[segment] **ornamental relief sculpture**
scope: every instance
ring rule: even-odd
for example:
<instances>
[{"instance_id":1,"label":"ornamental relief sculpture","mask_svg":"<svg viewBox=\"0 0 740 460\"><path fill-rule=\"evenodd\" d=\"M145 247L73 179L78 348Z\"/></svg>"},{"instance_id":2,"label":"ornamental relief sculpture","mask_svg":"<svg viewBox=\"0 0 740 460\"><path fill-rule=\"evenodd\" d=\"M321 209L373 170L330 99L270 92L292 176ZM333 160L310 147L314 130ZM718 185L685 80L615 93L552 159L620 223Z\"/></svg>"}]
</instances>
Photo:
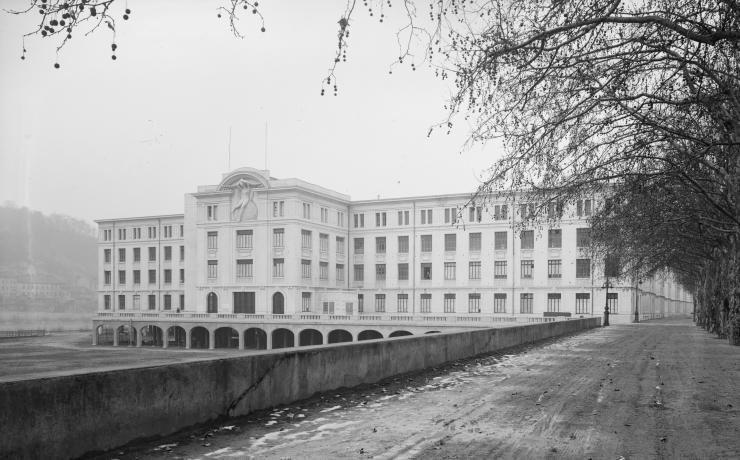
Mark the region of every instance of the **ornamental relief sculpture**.
<instances>
[{"instance_id":1,"label":"ornamental relief sculpture","mask_svg":"<svg viewBox=\"0 0 740 460\"><path fill-rule=\"evenodd\" d=\"M258 208L254 200L254 194L253 187L246 179L242 178L228 188L233 189L232 198L231 217L233 221L242 222L257 219L258 213Z\"/></svg>"}]
</instances>

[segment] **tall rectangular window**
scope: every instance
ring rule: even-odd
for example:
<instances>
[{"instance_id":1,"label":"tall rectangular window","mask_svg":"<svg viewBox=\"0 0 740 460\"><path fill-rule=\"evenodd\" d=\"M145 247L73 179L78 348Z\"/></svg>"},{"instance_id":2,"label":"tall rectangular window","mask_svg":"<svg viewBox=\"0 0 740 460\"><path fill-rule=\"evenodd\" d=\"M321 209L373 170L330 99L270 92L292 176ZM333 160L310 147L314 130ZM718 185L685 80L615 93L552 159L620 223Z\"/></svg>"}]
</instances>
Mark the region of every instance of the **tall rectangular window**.
<instances>
[{"instance_id":1,"label":"tall rectangular window","mask_svg":"<svg viewBox=\"0 0 740 460\"><path fill-rule=\"evenodd\" d=\"M183 269L179 269L179 282L180 284L184 284L185 280L185 270Z\"/></svg>"},{"instance_id":2,"label":"tall rectangular window","mask_svg":"<svg viewBox=\"0 0 740 460\"><path fill-rule=\"evenodd\" d=\"M103 231L103 241L110 241L112 238L112 234L110 229L106 229L104 230Z\"/></svg>"},{"instance_id":3,"label":"tall rectangular window","mask_svg":"<svg viewBox=\"0 0 740 460\"><path fill-rule=\"evenodd\" d=\"M590 314L590 293L576 293L576 303L575 314Z\"/></svg>"},{"instance_id":4,"label":"tall rectangular window","mask_svg":"<svg viewBox=\"0 0 740 460\"><path fill-rule=\"evenodd\" d=\"M386 237L377 237L375 238L376 246L376 254L385 254L386 252Z\"/></svg>"},{"instance_id":5,"label":"tall rectangular window","mask_svg":"<svg viewBox=\"0 0 740 460\"><path fill-rule=\"evenodd\" d=\"M469 233L469 252L480 252L482 245L482 238L481 232Z\"/></svg>"},{"instance_id":6,"label":"tall rectangular window","mask_svg":"<svg viewBox=\"0 0 740 460\"><path fill-rule=\"evenodd\" d=\"M233 292L234 313L251 314L255 314L256 301L256 297L255 292Z\"/></svg>"},{"instance_id":7,"label":"tall rectangular window","mask_svg":"<svg viewBox=\"0 0 740 460\"><path fill-rule=\"evenodd\" d=\"M208 260L207 265L207 276L209 279L213 279L217 278L217 273L218 261L216 260Z\"/></svg>"},{"instance_id":8,"label":"tall rectangular window","mask_svg":"<svg viewBox=\"0 0 740 460\"><path fill-rule=\"evenodd\" d=\"M504 293L495 293L494 296L494 313L506 313L506 301L507 295Z\"/></svg>"},{"instance_id":9,"label":"tall rectangular window","mask_svg":"<svg viewBox=\"0 0 740 460\"><path fill-rule=\"evenodd\" d=\"M364 309L364 295L362 294L358 294L358 313L363 313Z\"/></svg>"},{"instance_id":10,"label":"tall rectangular window","mask_svg":"<svg viewBox=\"0 0 740 460\"><path fill-rule=\"evenodd\" d=\"M432 278L432 264L430 263L421 263L421 279L424 280L431 280Z\"/></svg>"},{"instance_id":11,"label":"tall rectangular window","mask_svg":"<svg viewBox=\"0 0 740 460\"><path fill-rule=\"evenodd\" d=\"M520 235L521 245L521 249L525 250L534 249L534 230L523 230Z\"/></svg>"},{"instance_id":12,"label":"tall rectangular window","mask_svg":"<svg viewBox=\"0 0 740 460\"><path fill-rule=\"evenodd\" d=\"M579 248L586 248L590 246L591 240L591 228L576 228L576 246Z\"/></svg>"},{"instance_id":13,"label":"tall rectangular window","mask_svg":"<svg viewBox=\"0 0 740 460\"><path fill-rule=\"evenodd\" d=\"M329 248L329 235L327 234L319 234L320 246L320 253L325 255L328 254Z\"/></svg>"},{"instance_id":14,"label":"tall rectangular window","mask_svg":"<svg viewBox=\"0 0 740 460\"><path fill-rule=\"evenodd\" d=\"M282 228L274 228L273 231L273 247L276 248L284 248L284 229Z\"/></svg>"},{"instance_id":15,"label":"tall rectangular window","mask_svg":"<svg viewBox=\"0 0 740 460\"><path fill-rule=\"evenodd\" d=\"M180 225L179 226L179 234L180 238L183 238L184 236L184 225L182 224Z\"/></svg>"},{"instance_id":16,"label":"tall rectangular window","mask_svg":"<svg viewBox=\"0 0 740 460\"><path fill-rule=\"evenodd\" d=\"M155 310L156 308L156 296L154 295L148 295L148 309L151 310Z\"/></svg>"},{"instance_id":17,"label":"tall rectangular window","mask_svg":"<svg viewBox=\"0 0 740 460\"><path fill-rule=\"evenodd\" d=\"M172 270L170 269L165 269L164 272L164 283L167 284L171 284L172 282Z\"/></svg>"},{"instance_id":18,"label":"tall rectangular window","mask_svg":"<svg viewBox=\"0 0 740 460\"><path fill-rule=\"evenodd\" d=\"M386 279L386 264L376 264L375 277L376 281L385 281Z\"/></svg>"},{"instance_id":19,"label":"tall rectangular window","mask_svg":"<svg viewBox=\"0 0 740 460\"><path fill-rule=\"evenodd\" d=\"M312 247L312 232L308 230L302 230L301 233L301 245L302 249L311 249Z\"/></svg>"},{"instance_id":20,"label":"tall rectangular window","mask_svg":"<svg viewBox=\"0 0 740 460\"><path fill-rule=\"evenodd\" d=\"M548 229L548 248L557 249L562 247L562 229Z\"/></svg>"},{"instance_id":21,"label":"tall rectangular window","mask_svg":"<svg viewBox=\"0 0 740 460\"><path fill-rule=\"evenodd\" d=\"M151 269L149 270L148 271L148 283L151 284L156 284L156 270L152 269Z\"/></svg>"},{"instance_id":22,"label":"tall rectangular window","mask_svg":"<svg viewBox=\"0 0 740 460\"><path fill-rule=\"evenodd\" d=\"M554 219L559 218L562 214L562 209L563 207L561 202L554 201L547 203L547 217L550 219Z\"/></svg>"},{"instance_id":23,"label":"tall rectangular window","mask_svg":"<svg viewBox=\"0 0 740 460\"><path fill-rule=\"evenodd\" d=\"M495 250L506 250L507 248L507 232L503 231L504 232L495 232L494 237L495 241L494 242L494 246Z\"/></svg>"},{"instance_id":24,"label":"tall rectangular window","mask_svg":"<svg viewBox=\"0 0 740 460\"><path fill-rule=\"evenodd\" d=\"M185 246L181 246L180 245L179 250L180 261L184 261L185 257Z\"/></svg>"},{"instance_id":25,"label":"tall rectangular window","mask_svg":"<svg viewBox=\"0 0 740 460\"><path fill-rule=\"evenodd\" d=\"M364 238L354 238L354 254L364 254Z\"/></svg>"},{"instance_id":26,"label":"tall rectangular window","mask_svg":"<svg viewBox=\"0 0 740 460\"><path fill-rule=\"evenodd\" d=\"M386 311L386 295L384 294L375 294L375 312L377 312L381 313Z\"/></svg>"},{"instance_id":27,"label":"tall rectangular window","mask_svg":"<svg viewBox=\"0 0 740 460\"><path fill-rule=\"evenodd\" d=\"M164 310L171 310L172 305L171 296L170 294L165 294L163 297L164 304L163 307Z\"/></svg>"},{"instance_id":28,"label":"tall rectangular window","mask_svg":"<svg viewBox=\"0 0 740 460\"><path fill-rule=\"evenodd\" d=\"M431 311L431 307L432 295L429 293L424 293L420 295L420 312L423 313L430 313Z\"/></svg>"},{"instance_id":29,"label":"tall rectangular window","mask_svg":"<svg viewBox=\"0 0 740 460\"><path fill-rule=\"evenodd\" d=\"M354 219L354 227L357 228L364 228L364 213L355 213L353 217Z\"/></svg>"},{"instance_id":30,"label":"tall rectangular window","mask_svg":"<svg viewBox=\"0 0 740 460\"><path fill-rule=\"evenodd\" d=\"M328 262L320 262L319 267L320 270L319 275L320 280L328 280Z\"/></svg>"},{"instance_id":31,"label":"tall rectangular window","mask_svg":"<svg viewBox=\"0 0 740 460\"><path fill-rule=\"evenodd\" d=\"M458 212L457 208L452 207L454 208L445 208L444 211L444 222L447 223L451 223L453 224L457 222L458 218Z\"/></svg>"},{"instance_id":32,"label":"tall rectangular window","mask_svg":"<svg viewBox=\"0 0 740 460\"><path fill-rule=\"evenodd\" d=\"M133 235L132 236L133 239L141 239L141 228L139 227L135 228L133 228L132 231Z\"/></svg>"},{"instance_id":33,"label":"tall rectangular window","mask_svg":"<svg viewBox=\"0 0 740 460\"><path fill-rule=\"evenodd\" d=\"M141 297L138 293L132 296L133 303L132 301L132 309L137 311L141 309Z\"/></svg>"},{"instance_id":34,"label":"tall rectangular window","mask_svg":"<svg viewBox=\"0 0 740 460\"><path fill-rule=\"evenodd\" d=\"M409 278L409 264L407 263L399 263L398 266L398 280L403 281L408 280Z\"/></svg>"},{"instance_id":35,"label":"tall rectangular window","mask_svg":"<svg viewBox=\"0 0 740 460\"><path fill-rule=\"evenodd\" d=\"M308 203L303 203L303 218L306 219L311 219L311 205Z\"/></svg>"},{"instance_id":36,"label":"tall rectangular window","mask_svg":"<svg viewBox=\"0 0 740 460\"><path fill-rule=\"evenodd\" d=\"M480 280L481 278L481 262L479 261L470 261L469 264L469 280Z\"/></svg>"},{"instance_id":37,"label":"tall rectangular window","mask_svg":"<svg viewBox=\"0 0 740 460\"><path fill-rule=\"evenodd\" d=\"M446 252L455 252L456 250L456 234L445 234L444 237L444 248Z\"/></svg>"},{"instance_id":38,"label":"tall rectangular window","mask_svg":"<svg viewBox=\"0 0 740 460\"><path fill-rule=\"evenodd\" d=\"M253 278L253 259L237 259L236 264L236 274L237 278Z\"/></svg>"},{"instance_id":39,"label":"tall rectangular window","mask_svg":"<svg viewBox=\"0 0 740 460\"><path fill-rule=\"evenodd\" d=\"M507 261L495 261L494 264L494 278L497 279L506 279L507 277Z\"/></svg>"},{"instance_id":40,"label":"tall rectangular window","mask_svg":"<svg viewBox=\"0 0 740 460\"><path fill-rule=\"evenodd\" d=\"M421 235L421 252L432 252L432 235Z\"/></svg>"},{"instance_id":41,"label":"tall rectangular window","mask_svg":"<svg viewBox=\"0 0 740 460\"><path fill-rule=\"evenodd\" d=\"M344 256L345 252L344 241L345 243L344 237L336 237L336 252L337 256Z\"/></svg>"},{"instance_id":42,"label":"tall rectangular window","mask_svg":"<svg viewBox=\"0 0 740 460\"><path fill-rule=\"evenodd\" d=\"M301 311L304 312L311 312L312 303L311 300L311 292L302 292L302 298Z\"/></svg>"},{"instance_id":43,"label":"tall rectangular window","mask_svg":"<svg viewBox=\"0 0 740 460\"><path fill-rule=\"evenodd\" d=\"M167 261L171 261L172 259L172 247L170 246L165 246L164 249L164 260Z\"/></svg>"},{"instance_id":44,"label":"tall rectangular window","mask_svg":"<svg viewBox=\"0 0 740 460\"><path fill-rule=\"evenodd\" d=\"M120 263L124 263L126 260L126 249L124 248L119 248L119 255L118 262Z\"/></svg>"},{"instance_id":45,"label":"tall rectangular window","mask_svg":"<svg viewBox=\"0 0 740 460\"><path fill-rule=\"evenodd\" d=\"M302 259L301 262L301 268L302 278L306 279L310 279L312 275L311 274L311 261L306 259Z\"/></svg>"},{"instance_id":46,"label":"tall rectangular window","mask_svg":"<svg viewBox=\"0 0 740 460\"><path fill-rule=\"evenodd\" d=\"M447 280L455 280L456 278L456 262L444 262L444 279Z\"/></svg>"},{"instance_id":47,"label":"tall rectangular window","mask_svg":"<svg viewBox=\"0 0 740 460\"><path fill-rule=\"evenodd\" d=\"M547 304L547 312L560 312L561 297L561 293L548 293Z\"/></svg>"},{"instance_id":48,"label":"tall rectangular window","mask_svg":"<svg viewBox=\"0 0 740 460\"><path fill-rule=\"evenodd\" d=\"M105 272L104 270L104 284L106 285L110 285L111 283L111 272L110 270L106 270Z\"/></svg>"},{"instance_id":49,"label":"tall rectangular window","mask_svg":"<svg viewBox=\"0 0 740 460\"><path fill-rule=\"evenodd\" d=\"M152 226L148 226L150 227L147 227L147 234L149 239L155 239L157 235L157 227Z\"/></svg>"},{"instance_id":50,"label":"tall rectangular window","mask_svg":"<svg viewBox=\"0 0 740 460\"><path fill-rule=\"evenodd\" d=\"M217 219L218 210L218 206L216 205L207 205L206 208L206 217L208 221L216 221Z\"/></svg>"},{"instance_id":51,"label":"tall rectangular window","mask_svg":"<svg viewBox=\"0 0 740 460\"><path fill-rule=\"evenodd\" d=\"M402 236L398 236L398 253L403 254L407 254L409 251L409 237L406 235L400 235Z\"/></svg>"},{"instance_id":52,"label":"tall rectangular window","mask_svg":"<svg viewBox=\"0 0 740 460\"><path fill-rule=\"evenodd\" d=\"M344 268L344 264L336 264L336 281L339 282L344 281L345 278L344 273L345 273Z\"/></svg>"},{"instance_id":53,"label":"tall rectangular window","mask_svg":"<svg viewBox=\"0 0 740 460\"><path fill-rule=\"evenodd\" d=\"M164 237L167 238L171 238L172 236L172 227L171 225L167 225L163 227L164 233Z\"/></svg>"},{"instance_id":54,"label":"tall rectangular window","mask_svg":"<svg viewBox=\"0 0 740 460\"><path fill-rule=\"evenodd\" d=\"M179 297L179 307L180 311L184 310L185 306L185 298L184 294L180 294Z\"/></svg>"},{"instance_id":55,"label":"tall rectangular window","mask_svg":"<svg viewBox=\"0 0 740 460\"><path fill-rule=\"evenodd\" d=\"M236 245L237 249L253 249L253 230L236 230Z\"/></svg>"},{"instance_id":56,"label":"tall rectangular window","mask_svg":"<svg viewBox=\"0 0 740 460\"><path fill-rule=\"evenodd\" d=\"M123 229L119 229L118 232L118 239L122 241L126 240L126 230L125 228Z\"/></svg>"},{"instance_id":57,"label":"tall rectangular window","mask_svg":"<svg viewBox=\"0 0 740 460\"><path fill-rule=\"evenodd\" d=\"M322 224L323 223L328 223L328 218L329 212L328 208L321 207L320 210L320 215Z\"/></svg>"},{"instance_id":58,"label":"tall rectangular window","mask_svg":"<svg viewBox=\"0 0 740 460\"><path fill-rule=\"evenodd\" d=\"M521 293L520 296L520 314L529 314L533 313L533 293Z\"/></svg>"},{"instance_id":59,"label":"tall rectangular window","mask_svg":"<svg viewBox=\"0 0 740 460\"><path fill-rule=\"evenodd\" d=\"M589 198L585 200L579 200L576 202L577 208L577 217L590 216L592 213L592 202Z\"/></svg>"},{"instance_id":60,"label":"tall rectangular window","mask_svg":"<svg viewBox=\"0 0 740 460\"><path fill-rule=\"evenodd\" d=\"M522 260L521 263L521 278L529 279L533 278L534 262L534 260Z\"/></svg>"},{"instance_id":61,"label":"tall rectangular window","mask_svg":"<svg viewBox=\"0 0 740 460\"><path fill-rule=\"evenodd\" d=\"M433 221L432 209L429 209L425 210L421 210L421 223L422 225L426 225L426 224L430 225L434 222Z\"/></svg>"},{"instance_id":62,"label":"tall rectangular window","mask_svg":"<svg viewBox=\"0 0 740 460\"><path fill-rule=\"evenodd\" d=\"M111 263L111 249L104 249L104 263Z\"/></svg>"},{"instance_id":63,"label":"tall rectangular window","mask_svg":"<svg viewBox=\"0 0 740 460\"><path fill-rule=\"evenodd\" d=\"M109 295L104 295L104 309L106 310L110 310L111 308L111 296Z\"/></svg>"},{"instance_id":64,"label":"tall rectangular window","mask_svg":"<svg viewBox=\"0 0 740 460\"><path fill-rule=\"evenodd\" d=\"M576 259L576 278L590 278L591 274L590 273L591 263L591 259Z\"/></svg>"},{"instance_id":65,"label":"tall rectangular window","mask_svg":"<svg viewBox=\"0 0 740 460\"><path fill-rule=\"evenodd\" d=\"M340 211L337 211L337 226L341 226L340 227L344 226L344 212Z\"/></svg>"},{"instance_id":66,"label":"tall rectangular window","mask_svg":"<svg viewBox=\"0 0 740 460\"><path fill-rule=\"evenodd\" d=\"M125 285L126 283L126 271L124 270L119 270L118 273L118 283L121 285Z\"/></svg>"},{"instance_id":67,"label":"tall rectangular window","mask_svg":"<svg viewBox=\"0 0 740 460\"><path fill-rule=\"evenodd\" d=\"M456 294L451 294L447 293L449 294L444 294L444 313L454 313L455 311L455 306Z\"/></svg>"},{"instance_id":68,"label":"tall rectangular window","mask_svg":"<svg viewBox=\"0 0 740 460\"><path fill-rule=\"evenodd\" d=\"M354 267L354 280L357 281L364 281L364 264L355 264Z\"/></svg>"},{"instance_id":69,"label":"tall rectangular window","mask_svg":"<svg viewBox=\"0 0 740 460\"><path fill-rule=\"evenodd\" d=\"M400 226L405 225L409 225L409 212L410 211L407 210L403 211L398 211L398 225Z\"/></svg>"},{"instance_id":70,"label":"tall rectangular window","mask_svg":"<svg viewBox=\"0 0 740 460\"><path fill-rule=\"evenodd\" d=\"M156 247L149 247L148 250L148 259L150 262L155 261L156 261L156 257L157 249Z\"/></svg>"},{"instance_id":71,"label":"tall rectangular window","mask_svg":"<svg viewBox=\"0 0 740 460\"><path fill-rule=\"evenodd\" d=\"M562 261L559 259L549 259L548 262L548 278L561 278L561 273Z\"/></svg>"},{"instance_id":72,"label":"tall rectangular window","mask_svg":"<svg viewBox=\"0 0 740 460\"><path fill-rule=\"evenodd\" d=\"M376 215L376 227L383 227L387 226L387 213L385 212L377 212Z\"/></svg>"},{"instance_id":73,"label":"tall rectangular window","mask_svg":"<svg viewBox=\"0 0 740 460\"><path fill-rule=\"evenodd\" d=\"M618 293L608 293L607 296L607 304L610 313L617 314L618 312Z\"/></svg>"},{"instance_id":74,"label":"tall rectangular window","mask_svg":"<svg viewBox=\"0 0 740 460\"><path fill-rule=\"evenodd\" d=\"M118 295L118 309L121 310L125 310L126 306L126 301L125 303L126 296L124 295Z\"/></svg>"},{"instance_id":75,"label":"tall rectangular window","mask_svg":"<svg viewBox=\"0 0 740 460\"><path fill-rule=\"evenodd\" d=\"M133 270L133 281L134 285L139 285L141 282L140 270Z\"/></svg>"},{"instance_id":76,"label":"tall rectangular window","mask_svg":"<svg viewBox=\"0 0 740 460\"><path fill-rule=\"evenodd\" d=\"M400 313L407 313L408 311L408 294L403 293L405 294L397 294L397 312Z\"/></svg>"},{"instance_id":77,"label":"tall rectangular window","mask_svg":"<svg viewBox=\"0 0 740 460\"><path fill-rule=\"evenodd\" d=\"M272 276L276 278L280 278L284 277L284 258L274 258L273 261L273 267Z\"/></svg>"},{"instance_id":78,"label":"tall rectangular window","mask_svg":"<svg viewBox=\"0 0 740 460\"><path fill-rule=\"evenodd\" d=\"M468 313L480 313L481 311L480 302L481 298L481 294L477 293L472 293L468 295Z\"/></svg>"},{"instance_id":79,"label":"tall rectangular window","mask_svg":"<svg viewBox=\"0 0 740 460\"><path fill-rule=\"evenodd\" d=\"M134 263L136 263L140 262L141 258L141 248L137 247L135 248L133 248L133 259Z\"/></svg>"},{"instance_id":80,"label":"tall rectangular window","mask_svg":"<svg viewBox=\"0 0 740 460\"><path fill-rule=\"evenodd\" d=\"M508 205L503 204L505 205L495 205L494 208L494 219L497 220L507 220L508 218Z\"/></svg>"},{"instance_id":81,"label":"tall rectangular window","mask_svg":"<svg viewBox=\"0 0 740 460\"><path fill-rule=\"evenodd\" d=\"M333 315L335 312L335 302L331 301L333 302L323 302L322 306L323 308L323 312L324 314Z\"/></svg>"},{"instance_id":82,"label":"tall rectangular window","mask_svg":"<svg viewBox=\"0 0 740 460\"><path fill-rule=\"evenodd\" d=\"M207 247L209 250L213 250L217 249L218 245L218 232L213 231L209 231L208 233L207 231Z\"/></svg>"}]
</instances>

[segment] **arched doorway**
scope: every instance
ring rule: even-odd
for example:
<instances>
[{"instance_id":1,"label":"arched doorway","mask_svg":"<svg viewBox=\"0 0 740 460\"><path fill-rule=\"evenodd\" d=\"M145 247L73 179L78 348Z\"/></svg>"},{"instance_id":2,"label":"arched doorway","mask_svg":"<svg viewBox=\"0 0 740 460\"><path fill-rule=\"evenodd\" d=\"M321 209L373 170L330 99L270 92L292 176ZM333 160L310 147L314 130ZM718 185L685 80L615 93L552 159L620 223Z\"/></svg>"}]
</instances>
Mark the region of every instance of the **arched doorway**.
<instances>
[{"instance_id":1,"label":"arched doorway","mask_svg":"<svg viewBox=\"0 0 740 460\"><path fill-rule=\"evenodd\" d=\"M97 338L96 343L99 345L113 345L113 340L114 330L112 327L105 325L101 325L96 328L96 334Z\"/></svg>"},{"instance_id":2,"label":"arched doorway","mask_svg":"<svg viewBox=\"0 0 740 460\"><path fill-rule=\"evenodd\" d=\"M352 342L352 337L351 333L345 330L339 329L337 330L332 330L328 335L328 341L327 343L331 344L335 343Z\"/></svg>"},{"instance_id":3,"label":"arched doorway","mask_svg":"<svg viewBox=\"0 0 740 460\"><path fill-rule=\"evenodd\" d=\"M230 327L221 327L215 330L215 348L238 348L239 344L239 333L234 329Z\"/></svg>"},{"instance_id":4,"label":"arched doorway","mask_svg":"<svg viewBox=\"0 0 740 460\"><path fill-rule=\"evenodd\" d=\"M293 332L289 330L284 328L273 330L272 335L272 341L273 349L288 348L294 346L294 336Z\"/></svg>"},{"instance_id":5,"label":"arched doorway","mask_svg":"<svg viewBox=\"0 0 740 460\"><path fill-rule=\"evenodd\" d=\"M318 330L312 329L303 329L299 334L299 346L321 345L323 342L323 338L322 334Z\"/></svg>"},{"instance_id":6,"label":"arched doorway","mask_svg":"<svg viewBox=\"0 0 740 460\"><path fill-rule=\"evenodd\" d=\"M186 332L184 328L179 326L173 326L167 329L167 339L168 347L186 347Z\"/></svg>"},{"instance_id":7,"label":"arched doorway","mask_svg":"<svg viewBox=\"0 0 740 460\"><path fill-rule=\"evenodd\" d=\"M157 326L152 325L148 325L140 329L141 339L141 346L163 346L163 332L161 328Z\"/></svg>"},{"instance_id":8,"label":"arched doorway","mask_svg":"<svg viewBox=\"0 0 740 460\"><path fill-rule=\"evenodd\" d=\"M285 314L284 302L284 298L283 294L279 292L274 292L272 299L272 314Z\"/></svg>"},{"instance_id":9,"label":"arched doorway","mask_svg":"<svg viewBox=\"0 0 740 460\"><path fill-rule=\"evenodd\" d=\"M254 349L258 350L267 349L267 335L263 329L257 328L250 328L244 331L244 335L245 349Z\"/></svg>"},{"instance_id":10,"label":"arched doorway","mask_svg":"<svg viewBox=\"0 0 740 460\"><path fill-rule=\"evenodd\" d=\"M207 296L207 312L210 313L218 313L218 297L214 292L210 292Z\"/></svg>"},{"instance_id":11,"label":"arched doorway","mask_svg":"<svg viewBox=\"0 0 740 460\"><path fill-rule=\"evenodd\" d=\"M412 333L408 331L402 330L398 330L400 331L395 331L390 334L389 337L395 337L408 336L412 335Z\"/></svg>"},{"instance_id":12,"label":"arched doorway","mask_svg":"<svg viewBox=\"0 0 740 460\"><path fill-rule=\"evenodd\" d=\"M380 332L373 330L366 330L359 333L358 337L358 341L369 340L380 339L384 338Z\"/></svg>"},{"instance_id":13,"label":"arched doorway","mask_svg":"<svg viewBox=\"0 0 740 460\"><path fill-rule=\"evenodd\" d=\"M127 325L123 325L118 328L117 332L118 336L118 345L121 346L125 345L130 346L136 346L136 330L133 326Z\"/></svg>"},{"instance_id":14,"label":"arched doorway","mask_svg":"<svg viewBox=\"0 0 740 460\"><path fill-rule=\"evenodd\" d=\"M193 327L190 332L191 336L191 348L209 348L209 332L206 328L199 326Z\"/></svg>"}]
</instances>

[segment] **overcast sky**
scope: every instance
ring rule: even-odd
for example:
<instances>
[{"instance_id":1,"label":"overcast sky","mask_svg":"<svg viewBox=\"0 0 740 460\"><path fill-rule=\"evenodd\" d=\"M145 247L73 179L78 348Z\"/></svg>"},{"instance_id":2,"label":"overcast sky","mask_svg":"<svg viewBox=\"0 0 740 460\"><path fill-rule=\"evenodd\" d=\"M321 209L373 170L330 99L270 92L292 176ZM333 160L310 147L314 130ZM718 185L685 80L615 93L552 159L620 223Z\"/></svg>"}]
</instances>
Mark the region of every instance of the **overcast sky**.
<instances>
[{"instance_id":1,"label":"overcast sky","mask_svg":"<svg viewBox=\"0 0 740 460\"><path fill-rule=\"evenodd\" d=\"M348 61L339 67L340 95L320 96L321 83L333 58L339 21L345 4L342 0L314 2L284 0L262 4L268 32L260 33L260 24L246 13L242 20L243 40L233 37L224 19L217 19L216 8L227 0L127 0L132 12L130 21L118 20L116 61L111 61L111 34L102 29L86 38L78 33L56 58L56 42L36 38L26 40L27 60L20 61L22 33L32 30L37 15L13 16L0 11L0 202L9 201L48 213L59 212L87 220L183 212L183 193L193 192L199 184L216 184L228 169L228 133L231 126L231 168L250 166L263 169L267 149L267 166L273 176L281 178L297 177L360 199L474 191L478 176L501 152L495 143L459 152L469 132L462 122L449 137L442 132L427 137L428 128L446 117L444 106L451 89L424 66L413 72L407 64L388 73L389 65L398 54L395 36L399 6L387 11L384 25L360 8L351 27ZM28 3L20 0L2 0L3 8ZM117 16L121 15L124 0L118 0Z\"/></svg>"}]
</instances>

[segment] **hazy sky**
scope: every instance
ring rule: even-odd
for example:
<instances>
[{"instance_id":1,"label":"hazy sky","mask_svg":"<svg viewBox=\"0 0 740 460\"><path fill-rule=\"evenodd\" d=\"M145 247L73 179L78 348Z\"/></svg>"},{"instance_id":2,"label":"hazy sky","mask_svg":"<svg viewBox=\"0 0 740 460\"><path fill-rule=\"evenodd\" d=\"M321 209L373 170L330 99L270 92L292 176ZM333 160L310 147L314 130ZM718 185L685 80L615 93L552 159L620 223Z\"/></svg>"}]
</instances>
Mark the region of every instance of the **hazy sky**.
<instances>
[{"instance_id":1,"label":"hazy sky","mask_svg":"<svg viewBox=\"0 0 740 460\"><path fill-rule=\"evenodd\" d=\"M130 21L118 20L116 61L111 61L111 33L103 29L85 38L79 32L55 58L56 42L35 37L26 41L27 59L21 62L21 35L32 29L37 15L13 16L0 11L0 203L9 200L41 211L65 213L85 220L183 212L183 193L193 192L199 184L217 184L228 166L228 131L232 128L231 169L242 166L264 168L266 144L268 169L278 178L297 177L360 199L473 191L479 174L499 155L500 149L495 143L459 153L469 131L461 122L449 137L442 132L427 137L428 128L446 117L444 106L451 89L424 66L413 72L407 64L388 73L390 63L398 56L395 33L400 23L399 5L387 11L384 25L360 8L351 27L348 61L339 67L340 96L320 96L321 83L334 56L338 20L344 11L345 1L274 1L261 4L267 30L266 34L249 13L242 16L243 40L233 37L225 20L216 18L216 8L227 0L127 0L132 12ZM28 3L20 0L2 0L4 9ZM126 0L117 0L119 16ZM52 68L57 59L62 69Z\"/></svg>"}]
</instances>

